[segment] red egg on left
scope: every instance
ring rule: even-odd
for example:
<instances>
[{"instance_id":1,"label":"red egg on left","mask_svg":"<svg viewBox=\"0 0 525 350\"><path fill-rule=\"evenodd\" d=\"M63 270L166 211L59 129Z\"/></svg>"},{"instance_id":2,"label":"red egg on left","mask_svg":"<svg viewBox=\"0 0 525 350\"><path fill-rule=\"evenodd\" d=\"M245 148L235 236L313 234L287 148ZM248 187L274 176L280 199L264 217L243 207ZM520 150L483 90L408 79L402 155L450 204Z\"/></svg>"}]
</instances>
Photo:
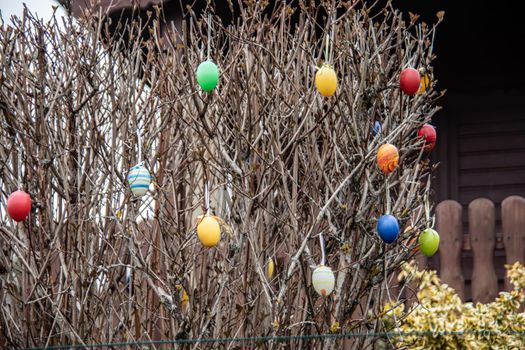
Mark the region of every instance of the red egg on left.
<instances>
[{"instance_id":1,"label":"red egg on left","mask_svg":"<svg viewBox=\"0 0 525 350\"><path fill-rule=\"evenodd\" d=\"M419 89L421 81L421 78L419 73L416 69L412 68L406 68L401 72L400 77L400 87L403 92L407 95L412 96L416 94Z\"/></svg>"},{"instance_id":2,"label":"red egg on left","mask_svg":"<svg viewBox=\"0 0 525 350\"><path fill-rule=\"evenodd\" d=\"M417 136L425 139L425 150L429 151L433 149L435 145L437 137L437 134L435 129L432 125L428 124L424 124L418 131Z\"/></svg>"},{"instance_id":3,"label":"red egg on left","mask_svg":"<svg viewBox=\"0 0 525 350\"><path fill-rule=\"evenodd\" d=\"M7 201L7 210L10 217L15 221L19 222L25 220L29 214L31 207L31 199L29 194L21 190L17 190L10 195Z\"/></svg>"}]
</instances>

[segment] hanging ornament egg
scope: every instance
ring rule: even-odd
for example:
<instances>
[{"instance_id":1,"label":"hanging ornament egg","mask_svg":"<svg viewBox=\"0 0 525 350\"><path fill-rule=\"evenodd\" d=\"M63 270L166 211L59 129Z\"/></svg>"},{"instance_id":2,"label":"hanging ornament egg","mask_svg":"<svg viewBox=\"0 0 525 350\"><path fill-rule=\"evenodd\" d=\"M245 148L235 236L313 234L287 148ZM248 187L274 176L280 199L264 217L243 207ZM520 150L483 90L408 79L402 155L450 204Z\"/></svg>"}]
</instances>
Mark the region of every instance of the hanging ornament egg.
<instances>
[{"instance_id":1,"label":"hanging ornament egg","mask_svg":"<svg viewBox=\"0 0 525 350\"><path fill-rule=\"evenodd\" d=\"M393 172L397 168L399 159L399 155L398 150L394 145L388 144L384 144L379 147L377 154L377 163L379 167L383 172L388 174Z\"/></svg>"},{"instance_id":2,"label":"hanging ornament egg","mask_svg":"<svg viewBox=\"0 0 525 350\"><path fill-rule=\"evenodd\" d=\"M331 65L325 64L316 72L315 79L315 83L316 87L321 95L325 97L329 97L335 94L337 86L337 77L335 72Z\"/></svg>"},{"instance_id":3,"label":"hanging ornament egg","mask_svg":"<svg viewBox=\"0 0 525 350\"><path fill-rule=\"evenodd\" d=\"M266 271L266 276L268 280L271 280L273 276L275 267L273 259L271 257L269 258L268 259Z\"/></svg>"},{"instance_id":4,"label":"hanging ornament egg","mask_svg":"<svg viewBox=\"0 0 525 350\"><path fill-rule=\"evenodd\" d=\"M381 239L386 243L391 243L395 241L399 233L399 224L397 219L391 215L387 214L380 217L377 224L377 231Z\"/></svg>"},{"instance_id":5,"label":"hanging ornament egg","mask_svg":"<svg viewBox=\"0 0 525 350\"><path fill-rule=\"evenodd\" d=\"M198 83L204 92L211 92L215 88L218 83L219 79L219 70L216 64L209 60L205 60L198 67L196 73L196 78Z\"/></svg>"},{"instance_id":6,"label":"hanging ornament egg","mask_svg":"<svg viewBox=\"0 0 525 350\"><path fill-rule=\"evenodd\" d=\"M421 77L420 88L419 86L418 94L421 95L427 90L430 85L431 80L429 74L422 74Z\"/></svg>"},{"instance_id":7,"label":"hanging ornament egg","mask_svg":"<svg viewBox=\"0 0 525 350\"><path fill-rule=\"evenodd\" d=\"M142 165L138 164L130 169L127 179L131 190L134 196L141 197L146 194L149 188L152 178L148 170Z\"/></svg>"},{"instance_id":8,"label":"hanging ornament egg","mask_svg":"<svg viewBox=\"0 0 525 350\"><path fill-rule=\"evenodd\" d=\"M424 255L428 257L432 257L436 253L439 248L440 238L439 234L431 228L426 228L421 234L419 238L419 244L420 250Z\"/></svg>"},{"instance_id":9,"label":"hanging ornament egg","mask_svg":"<svg viewBox=\"0 0 525 350\"><path fill-rule=\"evenodd\" d=\"M335 282L335 277L333 272L331 268L323 265L319 265L313 272L312 277L312 283L316 292L320 295L324 297L328 296L332 292L334 288Z\"/></svg>"},{"instance_id":10,"label":"hanging ornament egg","mask_svg":"<svg viewBox=\"0 0 525 350\"><path fill-rule=\"evenodd\" d=\"M403 92L408 95L411 96L415 95L419 89L421 80L420 74L416 69L412 68L406 68L401 72L400 77L400 87Z\"/></svg>"},{"instance_id":11,"label":"hanging ornament egg","mask_svg":"<svg viewBox=\"0 0 525 350\"><path fill-rule=\"evenodd\" d=\"M435 145L437 137L437 134L435 129L432 125L428 124L424 124L418 131L417 136L425 139L425 150L429 151L433 149Z\"/></svg>"},{"instance_id":12,"label":"hanging ornament egg","mask_svg":"<svg viewBox=\"0 0 525 350\"><path fill-rule=\"evenodd\" d=\"M220 226L218 222L214 217L210 216L205 216L199 223L197 226L197 233L198 237L202 244L206 247L214 247L219 243L220 239Z\"/></svg>"},{"instance_id":13,"label":"hanging ornament egg","mask_svg":"<svg viewBox=\"0 0 525 350\"><path fill-rule=\"evenodd\" d=\"M182 284L178 284L174 286L178 291L179 289L179 294L181 305L182 307L186 307L189 301L189 296L184 287Z\"/></svg>"},{"instance_id":14,"label":"hanging ornament egg","mask_svg":"<svg viewBox=\"0 0 525 350\"><path fill-rule=\"evenodd\" d=\"M182 307L186 307L189 301L189 296L185 289L183 287L182 290L182 295L180 296L181 300L181 305Z\"/></svg>"},{"instance_id":15,"label":"hanging ornament egg","mask_svg":"<svg viewBox=\"0 0 525 350\"><path fill-rule=\"evenodd\" d=\"M7 210L9 215L14 221L19 222L24 221L27 217L31 209L31 199L29 194L21 190L17 190L10 195L7 201Z\"/></svg>"},{"instance_id":16,"label":"hanging ornament egg","mask_svg":"<svg viewBox=\"0 0 525 350\"><path fill-rule=\"evenodd\" d=\"M381 131L382 127L380 122L379 121L375 121L374 124L372 131L372 134L374 137L381 133Z\"/></svg>"}]
</instances>

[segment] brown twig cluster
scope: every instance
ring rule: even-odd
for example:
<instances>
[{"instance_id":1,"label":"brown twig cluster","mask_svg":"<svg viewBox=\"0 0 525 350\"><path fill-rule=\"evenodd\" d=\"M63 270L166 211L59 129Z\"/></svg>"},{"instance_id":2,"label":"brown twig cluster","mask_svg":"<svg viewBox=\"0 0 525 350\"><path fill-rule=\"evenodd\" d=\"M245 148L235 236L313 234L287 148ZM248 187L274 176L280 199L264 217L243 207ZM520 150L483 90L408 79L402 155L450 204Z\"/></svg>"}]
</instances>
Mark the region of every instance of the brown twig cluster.
<instances>
[{"instance_id":1,"label":"brown twig cluster","mask_svg":"<svg viewBox=\"0 0 525 350\"><path fill-rule=\"evenodd\" d=\"M377 313L386 296L397 301L403 290L387 288L398 266L414 254L415 234L429 223L423 205L429 193L429 159L415 131L436 112L434 89L411 98L399 92L398 75L404 67L431 67L434 27L407 20L389 5L380 9L360 2L335 1L317 6L307 1L294 8L276 1L268 16L268 1L243 2L240 19L227 27L214 15L212 37L208 39L206 18L198 18L190 11L179 36L159 36L154 23L137 24L127 39L105 36L103 20L87 19L78 23L70 19L41 23L30 14L0 29L0 184L2 193L0 237L0 345L17 347L186 338L313 334L377 329ZM195 235L196 216L202 214L204 181L210 183L213 212L221 218L221 243L214 249L203 248ZM319 233L326 241L327 264L336 274L335 292L327 298L318 297L311 285L311 271L320 261ZM336 95L324 99L314 88L314 74L323 61L327 33L332 43L332 61L339 83ZM213 93L202 92L195 80L195 68L206 58L209 39L212 57L222 71L219 84ZM143 160L154 178L150 193L140 200L132 198L126 178L129 168ZM8 217L5 205L8 195L19 188L30 193L33 203L29 218L18 225ZM403 232L394 244L385 245L375 232L377 218L388 211L398 217ZM377 147L386 142L394 144L400 149L400 167L391 175L382 174L375 162ZM300 340L241 345L247 348L340 348L342 340ZM135 33L145 25L152 30L152 40L142 41ZM186 345L187 348L228 348L241 344ZM276 273L269 279L265 270L269 257L275 262ZM374 121L380 121L383 130L375 137L372 132ZM355 348L370 346L373 340L361 338ZM142 159L138 159L138 141L142 149Z\"/></svg>"}]
</instances>

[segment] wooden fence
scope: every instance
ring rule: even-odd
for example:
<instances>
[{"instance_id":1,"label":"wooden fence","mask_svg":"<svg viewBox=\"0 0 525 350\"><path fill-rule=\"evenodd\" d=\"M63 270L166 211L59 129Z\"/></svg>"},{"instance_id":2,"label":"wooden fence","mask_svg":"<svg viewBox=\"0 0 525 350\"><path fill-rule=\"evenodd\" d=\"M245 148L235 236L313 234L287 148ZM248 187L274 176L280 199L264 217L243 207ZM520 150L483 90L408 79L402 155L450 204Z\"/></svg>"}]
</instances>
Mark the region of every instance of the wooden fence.
<instances>
[{"instance_id":1,"label":"wooden fence","mask_svg":"<svg viewBox=\"0 0 525 350\"><path fill-rule=\"evenodd\" d=\"M442 281L454 288L463 300L486 302L493 300L500 289L509 290L510 286L504 276L503 264L511 264L517 261L523 263L525 259L525 198L518 196L509 196L501 202L501 216L497 218L496 207L491 200L484 198L474 199L468 206L468 215L464 217L462 205L453 200L446 200L438 204L436 208L436 226L441 238L439 256L433 262L439 270ZM470 259L472 259L472 268L470 269ZM465 268L467 260L469 268Z\"/></svg>"}]
</instances>

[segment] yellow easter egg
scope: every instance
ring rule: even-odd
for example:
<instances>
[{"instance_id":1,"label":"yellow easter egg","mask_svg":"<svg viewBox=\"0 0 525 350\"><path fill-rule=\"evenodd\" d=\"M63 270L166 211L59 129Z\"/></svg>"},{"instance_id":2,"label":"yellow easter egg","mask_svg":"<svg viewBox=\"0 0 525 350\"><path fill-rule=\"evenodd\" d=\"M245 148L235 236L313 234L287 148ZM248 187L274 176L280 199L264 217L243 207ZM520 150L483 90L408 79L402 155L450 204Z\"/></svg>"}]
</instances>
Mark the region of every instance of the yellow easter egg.
<instances>
[{"instance_id":1,"label":"yellow easter egg","mask_svg":"<svg viewBox=\"0 0 525 350\"><path fill-rule=\"evenodd\" d=\"M189 300L189 296L185 289L181 284L178 284L174 286L180 291L179 297L180 295L181 306L184 307L188 304Z\"/></svg>"},{"instance_id":2,"label":"yellow easter egg","mask_svg":"<svg viewBox=\"0 0 525 350\"><path fill-rule=\"evenodd\" d=\"M204 246L209 247L214 247L219 243L220 239L220 226L218 222L214 217L210 216L205 216L200 222L197 227L197 234L199 239Z\"/></svg>"},{"instance_id":3,"label":"yellow easter egg","mask_svg":"<svg viewBox=\"0 0 525 350\"><path fill-rule=\"evenodd\" d=\"M428 74L426 74L421 77L421 79L420 86L418 92L419 95L423 94L427 89L430 85L430 78Z\"/></svg>"},{"instance_id":4,"label":"yellow easter egg","mask_svg":"<svg viewBox=\"0 0 525 350\"><path fill-rule=\"evenodd\" d=\"M181 306L184 307L188 304L189 300L189 296L184 288L182 288L181 302Z\"/></svg>"},{"instance_id":5,"label":"yellow easter egg","mask_svg":"<svg viewBox=\"0 0 525 350\"><path fill-rule=\"evenodd\" d=\"M268 259L266 273L266 277L270 280L272 279L274 272L274 270L275 266L272 258L271 257Z\"/></svg>"},{"instance_id":6,"label":"yellow easter egg","mask_svg":"<svg viewBox=\"0 0 525 350\"><path fill-rule=\"evenodd\" d=\"M315 78L315 83L316 87L321 95L325 97L330 97L335 93L337 86L337 75L331 65L325 64L317 72Z\"/></svg>"}]
</instances>

